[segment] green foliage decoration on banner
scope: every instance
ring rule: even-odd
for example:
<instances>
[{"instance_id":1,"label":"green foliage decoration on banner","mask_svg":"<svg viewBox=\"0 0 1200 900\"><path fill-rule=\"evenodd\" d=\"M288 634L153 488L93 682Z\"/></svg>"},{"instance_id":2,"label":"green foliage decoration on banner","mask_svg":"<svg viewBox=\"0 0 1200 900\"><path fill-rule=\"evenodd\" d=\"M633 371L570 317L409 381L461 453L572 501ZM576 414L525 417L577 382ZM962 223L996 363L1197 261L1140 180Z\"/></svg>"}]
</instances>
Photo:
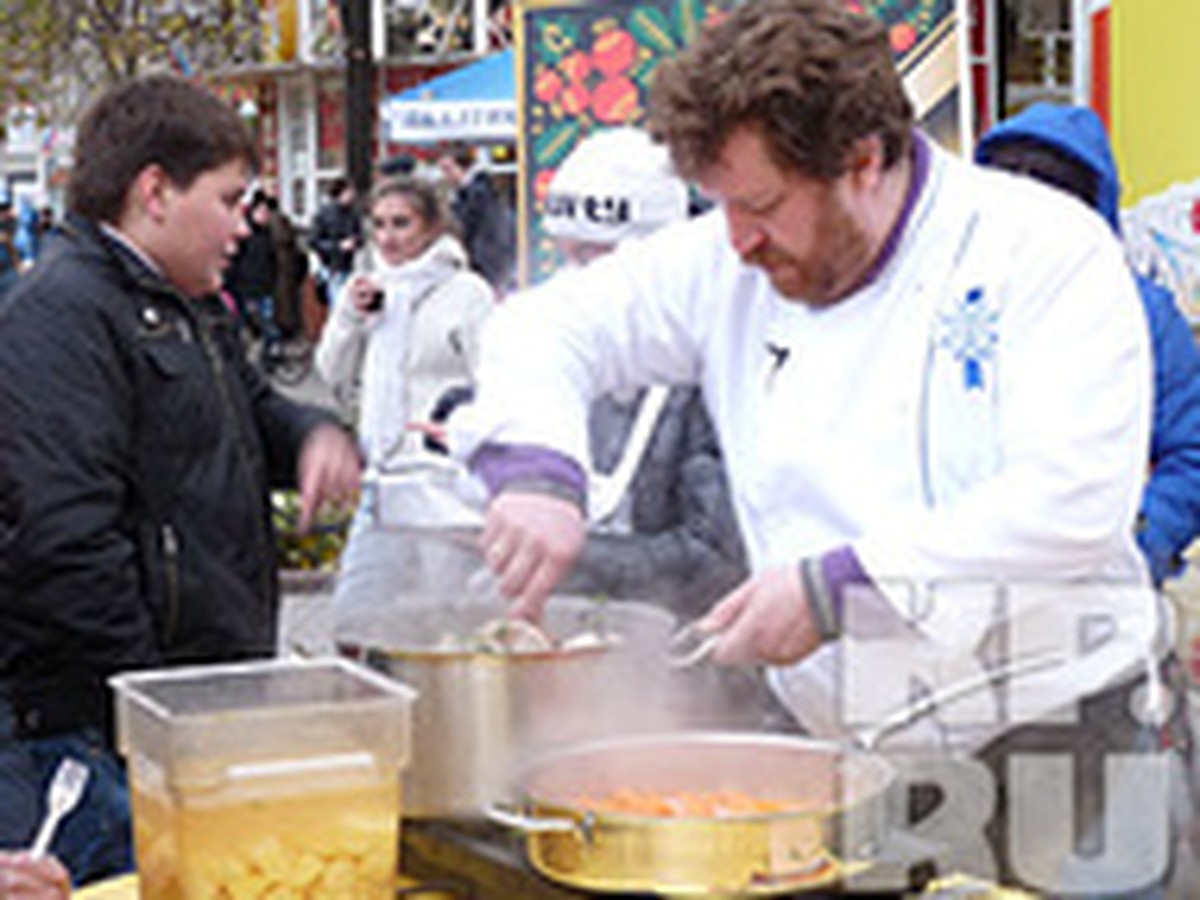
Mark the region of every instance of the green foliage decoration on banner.
<instances>
[{"instance_id":1,"label":"green foliage decoration on banner","mask_svg":"<svg viewBox=\"0 0 1200 900\"><path fill-rule=\"evenodd\" d=\"M659 64L695 39L702 30L726 15L743 0L527 0L524 18L524 127L521 139L524 269L524 280L532 284L544 278L560 263L552 242L541 230L541 206L554 173L575 145L594 130L625 125L644 126L649 90ZM954 23L955 0L845 0L847 7L878 17L885 25L902 72L944 42L946 26Z\"/></svg>"},{"instance_id":2,"label":"green foliage decoration on banner","mask_svg":"<svg viewBox=\"0 0 1200 900\"><path fill-rule=\"evenodd\" d=\"M595 129L645 124L647 99L654 73L662 60L690 42L706 24L737 5L737 0L611 0L597 3L537 4L527 11L525 19L525 127L521 139L523 143L525 209L534 211L527 224L528 282L538 282L556 267L558 260L554 247L540 229L540 206L555 171L576 144Z\"/></svg>"}]
</instances>

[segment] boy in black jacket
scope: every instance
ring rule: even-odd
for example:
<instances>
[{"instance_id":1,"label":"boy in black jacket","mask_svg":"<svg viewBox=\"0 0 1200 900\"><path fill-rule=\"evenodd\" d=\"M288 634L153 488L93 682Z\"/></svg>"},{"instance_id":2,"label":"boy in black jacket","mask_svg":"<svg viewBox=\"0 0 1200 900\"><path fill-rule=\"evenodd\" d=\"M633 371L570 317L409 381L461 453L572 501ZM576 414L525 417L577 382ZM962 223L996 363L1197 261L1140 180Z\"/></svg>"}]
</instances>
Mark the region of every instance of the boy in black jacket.
<instances>
[{"instance_id":1,"label":"boy in black jacket","mask_svg":"<svg viewBox=\"0 0 1200 900\"><path fill-rule=\"evenodd\" d=\"M108 676L121 670L269 656L274 653L278 594L268 492L271 484L300 483L305 521L325 499L349 499L357 489L360 463L352 442L327 414L284 399L244 360L225 309L213 296L246 228L241 204L257 154L234 111L190 81L154 75L120 84L94 103L79 127L67 221L58 251L29 273L0 307L0 592L0 848L27 847L43 813L42 786L65 755L87 761L92 776L81 806L63 825L53 848L79 883L132 867L128 789L110 734Z\"/></svg>"}]
</instances>

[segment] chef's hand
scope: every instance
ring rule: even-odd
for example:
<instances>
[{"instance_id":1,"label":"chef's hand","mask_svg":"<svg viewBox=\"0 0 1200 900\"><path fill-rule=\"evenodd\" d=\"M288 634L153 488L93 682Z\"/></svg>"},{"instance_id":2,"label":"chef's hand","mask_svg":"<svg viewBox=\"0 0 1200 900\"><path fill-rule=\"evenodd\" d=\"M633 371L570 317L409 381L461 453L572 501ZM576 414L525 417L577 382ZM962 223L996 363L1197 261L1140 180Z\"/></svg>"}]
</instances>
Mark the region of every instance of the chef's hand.
<instances>
[{"instance_id":1,"label":"chef's hand","mask_svg":"<svg viewBox=\"0 0 1200 900\"><path fill-rule=\"evenodd\" d=\"M539 623L546 602L555 587L570 570L585 541L584 517L575 505L563 498L532 492L507 491L495 498L489 506L481 539L481 548L489 567L499 577L501 593L512 601L511 616Z\"/></svg>"},{"instance_id":2,"label":"chef's hand","mask_svg":"<svg viewBox=\"0 0 1200 900\"><path fill-rule=\"evenodd\" d=\"M766 571L746 581L720 601L696 624L699 630L707 634L720 633L720 638L712 654L713 661L724 664L756 664L785 665L799 661L820 646L820 637L801 584L797 565Z\"/></svg>"},{"instance_id":3,"label":"chef's hand","mask_svg":"<svg viewBox=\"0 0 1200 900\"><path fill-rule=\"evenodd\" d=\"M332 424L321 424L308 435L301 450L298 468L298 478L301 500L298 528L302 533L308 530L318 509L325 503L348 504L355 502L360 486L362 463L358 450L349 436L342 428Z\"/></svg>"},{"instance_id":4,"label":"chef's hand","mask_svg":"<svg viewBox=\"0 0 1200 900\"><path fill-rule=\"evenodd\" d=\"M4 900L68 900L71 888L69 875L66 869L57 859L49 856L34 860L27 852L0 852L0 897Z\"/></svg>"}]
</instances>

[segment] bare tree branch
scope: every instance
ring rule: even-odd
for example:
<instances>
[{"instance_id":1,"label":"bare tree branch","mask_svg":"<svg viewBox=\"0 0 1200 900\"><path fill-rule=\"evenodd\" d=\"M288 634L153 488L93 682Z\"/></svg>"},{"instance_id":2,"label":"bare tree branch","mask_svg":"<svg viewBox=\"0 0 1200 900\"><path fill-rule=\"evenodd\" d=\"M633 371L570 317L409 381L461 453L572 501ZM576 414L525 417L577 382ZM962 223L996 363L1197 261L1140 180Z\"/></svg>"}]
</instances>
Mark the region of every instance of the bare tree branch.
<instances>
[{"instance_id":1,"label":"bare tree branch","mask_svg":"<svg viewBox=\"0 0 1200 900\"><path fill-rule=\"evenodd\" d=\"M36 105L46 117L60 115L61 93L80 98L112 82L152 69L179 68L184 60L198 73L261 60L260 4L251 0L4 0L0 7L0 110L15 103Z\"/></svg>"}]
</instances>

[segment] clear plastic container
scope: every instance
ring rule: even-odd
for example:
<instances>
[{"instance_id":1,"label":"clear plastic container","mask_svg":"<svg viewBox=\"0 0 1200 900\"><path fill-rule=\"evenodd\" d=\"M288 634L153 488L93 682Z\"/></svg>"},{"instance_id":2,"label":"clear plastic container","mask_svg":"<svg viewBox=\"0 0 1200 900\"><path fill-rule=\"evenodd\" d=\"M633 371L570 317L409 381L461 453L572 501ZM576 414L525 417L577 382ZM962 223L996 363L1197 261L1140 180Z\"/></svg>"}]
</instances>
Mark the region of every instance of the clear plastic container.
<instances>
[{"instance_id":1,"label":"clear plastic container","mask_svg":"<svg viewBox=\"0 0 1200 900\"><path fill-rule=\"evenodd\" d=\"M342 659L276 660L244 664L180 668L121 674L112 679L116 700L118 745L129 767L141 898L145 900L276 897L370 900L395 896L401 809L400 775L410 753L411 688Z\"/></svg>"}]
</instances>

